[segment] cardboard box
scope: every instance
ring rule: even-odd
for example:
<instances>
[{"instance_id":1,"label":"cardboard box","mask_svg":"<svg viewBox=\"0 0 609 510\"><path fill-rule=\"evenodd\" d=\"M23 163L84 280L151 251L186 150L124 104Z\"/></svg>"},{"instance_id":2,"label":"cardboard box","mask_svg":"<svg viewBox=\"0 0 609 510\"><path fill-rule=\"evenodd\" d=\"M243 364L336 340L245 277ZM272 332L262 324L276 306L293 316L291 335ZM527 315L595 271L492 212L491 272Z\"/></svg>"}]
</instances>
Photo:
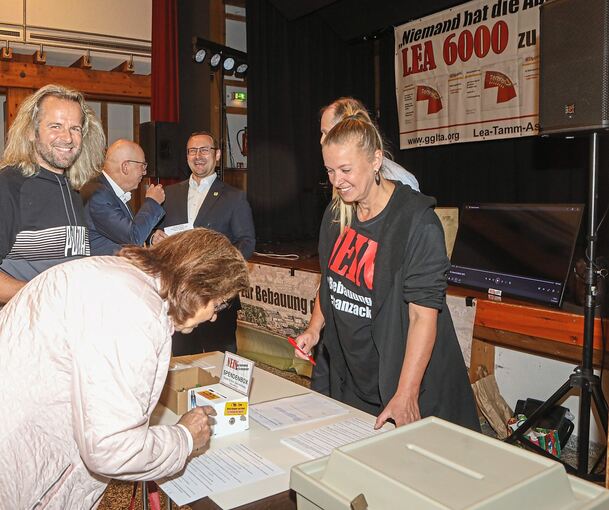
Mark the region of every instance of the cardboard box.
<instances>
[{"instance_id":1,"label":"cardboard box","mask_svg":"<svg viewBox=\"0 0 609 510\"><path fill-rule=\"evenodd\" d=\"M210 406L214 408L216 412L214 421L212 437L219 437L242 431L249 429L249 406L248 397L220 383L199 388L195 388L187 392L192 395L195 401L189 400L191 409L193 402L197 406Z\"/></svg>"},{"instance_id":2,"label":"cardboard box","mask_svg":"<svg viewBox=\"0 0 609 510\"><path fill-rule=\"evenodd\" d=\"M189 409L188 390L192 388L205 386L217 383L219 378L211 375L209 372L197 367L193 367L185 369L169 371L167 377L163 390L160 397L160 403L175 413L179 415L186 413Z\"/></svg>"}]
</instances>

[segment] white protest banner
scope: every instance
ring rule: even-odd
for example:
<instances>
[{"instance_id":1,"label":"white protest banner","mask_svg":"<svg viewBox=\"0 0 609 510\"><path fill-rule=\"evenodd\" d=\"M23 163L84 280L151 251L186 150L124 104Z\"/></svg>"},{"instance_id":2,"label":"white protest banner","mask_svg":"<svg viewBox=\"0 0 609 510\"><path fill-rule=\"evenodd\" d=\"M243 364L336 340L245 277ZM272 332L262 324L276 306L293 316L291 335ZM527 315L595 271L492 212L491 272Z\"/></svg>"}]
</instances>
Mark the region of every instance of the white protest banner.
<instances>
[{"instance_id":1,"label":"white protest banner","mask_svg":"<svg viewBox=\"0 0 609 510\"><path fill-rule=\"evenodd\" d=\"M401 149L452 143L537 135L539 131L538 114L539 72L539 7L544 0L475 0L400 26L395 28L395 73Z\"/></svg>"}]
</instances>

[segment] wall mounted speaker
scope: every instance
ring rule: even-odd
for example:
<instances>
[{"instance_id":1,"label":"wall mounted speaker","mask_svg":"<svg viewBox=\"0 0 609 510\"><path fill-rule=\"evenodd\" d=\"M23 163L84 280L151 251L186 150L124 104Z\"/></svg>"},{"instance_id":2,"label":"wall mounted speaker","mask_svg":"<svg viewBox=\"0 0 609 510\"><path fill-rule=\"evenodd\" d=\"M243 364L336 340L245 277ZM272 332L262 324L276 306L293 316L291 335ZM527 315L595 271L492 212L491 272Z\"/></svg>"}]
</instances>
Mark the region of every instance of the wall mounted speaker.
<instances>
[{"instance_id":1,"label":"wall mounted speaker","mask_svg":"<svg viewBox=\"0 0 609 510\"><path fill-rule=\"evenodd\" d=\"M609 128L609 110L608 106L609 80L609 46L608 42L609 22L609 0L553 0L542 5L540 9L540 88L539 97L541 134L548 134L600 130Z\"/></svg>"}]
</instances>

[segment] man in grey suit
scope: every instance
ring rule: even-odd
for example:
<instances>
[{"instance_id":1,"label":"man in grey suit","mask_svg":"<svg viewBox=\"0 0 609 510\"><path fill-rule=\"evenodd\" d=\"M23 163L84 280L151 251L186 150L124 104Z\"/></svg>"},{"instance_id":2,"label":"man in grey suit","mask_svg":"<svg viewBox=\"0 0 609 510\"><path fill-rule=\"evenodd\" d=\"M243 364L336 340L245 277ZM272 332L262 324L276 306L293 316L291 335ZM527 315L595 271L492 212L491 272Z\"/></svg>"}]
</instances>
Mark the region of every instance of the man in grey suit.
<instances>
[{"instance_id":1,"label":"man in grey suit","mask_svg":"<svg viewBox=\"0 0 609 510\"><path fill-rule=\"evenodd\" d=\"M204 227L224 234L247 260L253 254L255 246L255 231L251 209L244 192L226 184L217 178L215 168L221 157L221 150L216 139L211 133L202 131L191 134L187 144L187 159L191 174L188 180L169 186L165 189L165 217L160 227L189 224L195 227ZM203 323L188 335L174 334L172 351L174 355L184 355L216 350L236 352L236 317L240 304L237 297L225 310L219 313L215 322ZM166 235L160 230L153 235L153 244Z\"/></svg>"}]
</instances>

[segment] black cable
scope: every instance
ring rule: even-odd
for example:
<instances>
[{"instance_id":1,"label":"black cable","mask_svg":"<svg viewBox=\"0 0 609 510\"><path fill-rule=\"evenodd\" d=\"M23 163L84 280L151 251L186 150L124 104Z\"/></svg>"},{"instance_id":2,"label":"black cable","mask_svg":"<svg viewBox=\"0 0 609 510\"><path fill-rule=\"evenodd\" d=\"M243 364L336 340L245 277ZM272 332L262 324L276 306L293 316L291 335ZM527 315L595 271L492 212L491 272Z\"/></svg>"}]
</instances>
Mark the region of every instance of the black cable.
<instances>
[{"instance_id":1,"label":"black cable","mask_svg":"<svg viewBox=\"0 0 609 510\"><path fill-rule=\"evenodd\" d=\"M598 235L598 231L599 231L602 224L606 217L609 210L609 203L597 227L595 232L595 236Z\"/></svg>"},{"instance_id":2,"label":"black cable","mask_svg":"<svg viewBox=\"0 0 609 510\"><path fill-rule=\"evenodd\" d=\"M605 361L607 341L607 337L604 323L608 316L605 312L609 309L606 300L609 298L608 293L606 275L607 277L607 270L599 269L595 264L594 269L598 272L598 277L603 279L604 283L603 287L604 295L600 295L599 312L600 319L602 348L600 368L600 389L604 394L602 383L605 370Z\"/></svg>"}]
</instances>

